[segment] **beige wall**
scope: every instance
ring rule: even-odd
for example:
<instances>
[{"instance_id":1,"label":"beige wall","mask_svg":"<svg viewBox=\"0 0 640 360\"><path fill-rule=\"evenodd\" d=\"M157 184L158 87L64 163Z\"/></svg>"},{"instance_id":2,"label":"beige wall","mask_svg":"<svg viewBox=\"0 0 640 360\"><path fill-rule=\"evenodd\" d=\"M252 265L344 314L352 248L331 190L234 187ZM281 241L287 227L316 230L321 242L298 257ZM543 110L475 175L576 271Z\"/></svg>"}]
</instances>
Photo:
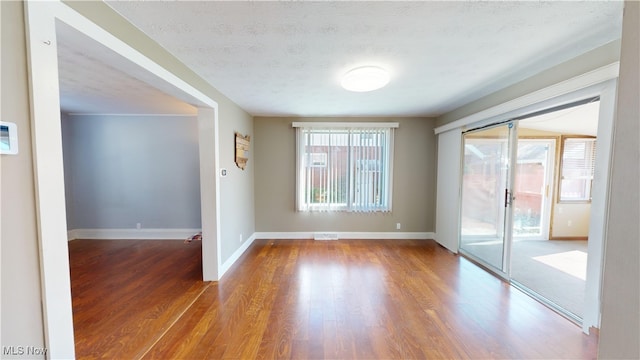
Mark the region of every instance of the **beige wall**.
<instances>
[{"instance_id":1,"label":"beige wall","mask_svg":"<svg viewBox=\"0 0 640 360\"><path fill-rule=\"evenodd\" d=\"M639 147L640 127L640 83L640 2L626 0L623 22L623 32L617 110L614 133L612 167L610 182L611 186L608 223L605 248L601 326L599 348L599 359L640 359L640 260L640 229L638 223L640 218L639 181L640 151Z\"/></svg>"},{"instance_id":2,"label":"beige wall","mask_svg":"<svg viewBox=\"0 0 640 360\"><path fill-rule=\"evenodd\" d=\"M0 247L1 257L1 346L44 346L43 319L41 304L39 254L36 227L36 215L31 146L29 99L27 83L27 75L23 6L22 2L9 2L1 1L0 5L1 9L1 35L2 51L1 74L2 83L1 96L1 120L17 123L19 138L19 155L0 155L0 184L1 221L0 225L1 241Z\"/></svg>"},{"instance_id":3,"label":"beige wall","mask_svg":"<svg viewBox=\"0 0 640 360\"><path fill-rule=\"evenodd\" d=\"M553 202L553 217L551 223L551 232L550 237L554 239L567 238L587 238L589 234L589 227L591 204L589 203L561 203Z\"/></svg>"},{"instance_id":4,"label":"beige wall","mask_svg":"<svg viewBox=\"0 0 640 360\"><path fill-rule=\"evenodd\" d=\"M222 239L221 246L222 262L226 261L255 231L254 186L254 177L255 159L253 158L254 150L253 118L236 106L225 106L224 113L220 117L219 133L220 159L220 166L227 169L227 177L221 178L220 185L221 208L220 217L222 226L221 231ZM249 153L249 159L244 170L237 167L235 163L235 132L251 136L251 143Z\"/></svg>"},{"instance_id":5,"label":"beige wall","mask_svg":"<svg viewBox=\"0 0 640 360\"><path fill-rule=\"evenodd\" d=\"M254 232L253 165L250 159L247 168L244 172L234 166L233 159L235 148L233 144L233 132L237 131L247 134L252 134L253 121L251 116L210 85L163 48L128 22L104 3L94 2L65 1L65 3L108 31L196 88L217 102L219 106L220 158L220 166L229 169L229 176L220 180L220 186L221 252L223 262L229 258L241 245L239 238L240 233L245 240Z\"/></svg>"},{"instance_id":6,"label":"beige wall","mask_svg":"<svg viewBox=\"0 0 640 360\"><path fill-rule=\"evenodd\" d=\"M433 119L425 118L377 118L373 119L335 118L287 118L255 117L254 122L256 171L255 195L256 203L256 232L302 232L325 231L360 232L395 232L398 221L402 226L401 232L433 232L435 228L435 195L436 145ZM325 213L304 213L295 211L295 131L290 124L295 121L392 121L401 123L395 134L395 147L393 193L393 210L391 214Z\"/></svg>"}]
</instances>

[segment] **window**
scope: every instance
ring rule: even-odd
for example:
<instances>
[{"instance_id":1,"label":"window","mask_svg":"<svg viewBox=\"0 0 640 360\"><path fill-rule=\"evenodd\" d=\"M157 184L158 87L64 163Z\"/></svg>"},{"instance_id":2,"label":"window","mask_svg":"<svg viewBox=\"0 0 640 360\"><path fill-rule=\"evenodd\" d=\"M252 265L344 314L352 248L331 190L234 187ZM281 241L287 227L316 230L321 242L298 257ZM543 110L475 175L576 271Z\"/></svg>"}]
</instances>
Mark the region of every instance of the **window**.
<instances>
[{"instance_id":1,"label":"window","mask_svg":"<svg viewBox=\"0 0 640 360\"><path fill-rule=\"evenodd\" d=\"M297 210L302 211L338 211L383 212L391 211L391 182L393 151L393 129L397 127L398 123L293 123L297 130Z\"/></svg>"},{"instance_id":2,"label":"window","mask_svg":"<svg viewBox=\"0 0 640 360\"><path fill-rule=\"evenodd\" d=\"M560 191L559 201L591 201L591 190L595 167L596 138L563 138L563 145L561 169Z\"/></svg>"}]
</instances>

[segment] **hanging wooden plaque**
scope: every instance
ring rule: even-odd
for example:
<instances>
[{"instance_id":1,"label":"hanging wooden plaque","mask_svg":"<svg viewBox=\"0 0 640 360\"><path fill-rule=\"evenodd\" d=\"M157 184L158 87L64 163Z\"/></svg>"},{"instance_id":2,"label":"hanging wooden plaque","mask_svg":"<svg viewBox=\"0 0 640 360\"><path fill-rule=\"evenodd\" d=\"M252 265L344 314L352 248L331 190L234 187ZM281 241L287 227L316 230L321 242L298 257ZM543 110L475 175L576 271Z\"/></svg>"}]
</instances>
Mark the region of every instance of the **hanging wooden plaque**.
<instances>
[{"instance_id":1,"label":"hanging wooden plaque","mask_svg":"<svg viewBox=\"0 0 640 360\"><path fill-rule=\"evenodd\" d=\"M235 162L238 167L243 170L245 169L249 154L250 142L250 135L243 136L242 134L235 132Z\"/></svg>"}]
</instances>

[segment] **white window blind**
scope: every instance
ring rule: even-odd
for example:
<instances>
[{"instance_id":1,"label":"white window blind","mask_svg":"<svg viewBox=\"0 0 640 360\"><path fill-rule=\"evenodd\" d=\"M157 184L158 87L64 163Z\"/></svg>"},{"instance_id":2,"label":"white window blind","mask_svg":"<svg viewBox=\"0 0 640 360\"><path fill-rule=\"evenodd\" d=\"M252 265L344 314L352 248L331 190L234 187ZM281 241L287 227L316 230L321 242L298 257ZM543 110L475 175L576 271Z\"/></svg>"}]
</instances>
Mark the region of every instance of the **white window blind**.
<instances>
[{"instance_id":1,"label":"white window blind","mask_svg":"<svg viewBox=\"0 0 640 360\"><path fill-rule=\"evenodd\" d=\"M382 212L391 211L392 166L393 152L393 129L398 126L397 123L376 123L372 126L356 123L293 123L297 130L297 210L302 211L337 211Z\"/></svg>"},{"instance_id":2,"label":"white window blind","mask_svg":"<svg viewBox=\"0 0 640 360\"><path fill-rule=\"evenodd\" d=\"M595 168L596 144L596 139L592 138L565 138L563 146L560 191L560 201L589 201L591 198L591 189Z\"/></svg>"}]
</instances>

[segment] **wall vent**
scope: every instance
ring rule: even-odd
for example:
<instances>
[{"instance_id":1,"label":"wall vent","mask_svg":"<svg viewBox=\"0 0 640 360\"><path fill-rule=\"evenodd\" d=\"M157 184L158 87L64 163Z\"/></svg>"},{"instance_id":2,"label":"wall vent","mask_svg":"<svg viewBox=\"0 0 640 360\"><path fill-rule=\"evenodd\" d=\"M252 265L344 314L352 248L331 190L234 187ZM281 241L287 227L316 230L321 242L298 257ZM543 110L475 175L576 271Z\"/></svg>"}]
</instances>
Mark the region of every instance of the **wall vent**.
<instances>
[{"instance_id":1,"label":"wall vent","mask_svg":"<svg viewBox=\"0 0 640 360\"><path fill-rule=\"evenodd\" d=\"M314 233L314 240L338 240L338 233L320 232L316 233Z\"/></svg>"}]
</instances>

